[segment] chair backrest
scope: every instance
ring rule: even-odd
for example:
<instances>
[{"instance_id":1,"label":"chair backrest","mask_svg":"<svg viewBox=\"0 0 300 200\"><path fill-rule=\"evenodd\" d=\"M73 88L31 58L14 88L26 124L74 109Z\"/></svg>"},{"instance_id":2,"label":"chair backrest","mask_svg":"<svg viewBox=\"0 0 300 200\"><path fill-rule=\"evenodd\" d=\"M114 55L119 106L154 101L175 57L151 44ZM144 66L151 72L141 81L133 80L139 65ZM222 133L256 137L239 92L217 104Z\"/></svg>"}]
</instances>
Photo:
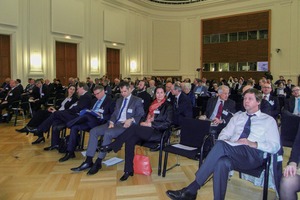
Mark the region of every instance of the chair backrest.
<instances>
[{"instance_id":1,"label":"chair backrest","mask_svg":"<svg viewBox=\"0 0 300 200\"><path fill-rule=\"evenodd\" d=\"M282 114L281 121L281 132L280 136L281 138L282 146L291 147L292 147L293 144L297 133L300 121L300 117L295 115L290 115L283 112Z\"/></svg>"},{"instance_id":2,"label":"chair backrest","mask_svg":"<svg viewBox=\"0 0 300 200\"><path fill-rule=\"evenodd\" d=\"M181 126L180 139L180 144L193 147L200 148L201 148L204 138L208 133L209 135L210 126L211 122L207 120L202 120L190 118L184 118Z\"/></svg>"}]
</instances>

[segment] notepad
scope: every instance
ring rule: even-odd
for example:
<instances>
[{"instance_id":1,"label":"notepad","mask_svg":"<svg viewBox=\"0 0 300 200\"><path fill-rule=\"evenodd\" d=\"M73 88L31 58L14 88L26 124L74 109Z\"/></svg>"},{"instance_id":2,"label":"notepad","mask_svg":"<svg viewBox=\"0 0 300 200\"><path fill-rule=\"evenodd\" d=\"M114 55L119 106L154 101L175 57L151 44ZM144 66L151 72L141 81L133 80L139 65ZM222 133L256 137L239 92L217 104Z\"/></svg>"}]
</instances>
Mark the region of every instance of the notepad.
<instances>
[{"instance_id":1,"label":"notepad","mask_svg":"<svg viewBox=\"0 0 300 200\"><path fill-rule=\"evenodd\" d=\"M112 157L114 158L111 158L103 162L103 164L105 164L107 166L111 166L119 163L125 161L123 159L116 157Z\"/></svg>"},{"instance_id":2,"label":"notepad","mask_svg":"<svg viewBox=\"0 0 300 200\"><path fill-rule=\"evenodd\" d=\"M187 146L180 144L173 144L175 145L171 145L174 147L186 150L191 151L197 149L197 148Z\"/></svg>"}]
</instances>

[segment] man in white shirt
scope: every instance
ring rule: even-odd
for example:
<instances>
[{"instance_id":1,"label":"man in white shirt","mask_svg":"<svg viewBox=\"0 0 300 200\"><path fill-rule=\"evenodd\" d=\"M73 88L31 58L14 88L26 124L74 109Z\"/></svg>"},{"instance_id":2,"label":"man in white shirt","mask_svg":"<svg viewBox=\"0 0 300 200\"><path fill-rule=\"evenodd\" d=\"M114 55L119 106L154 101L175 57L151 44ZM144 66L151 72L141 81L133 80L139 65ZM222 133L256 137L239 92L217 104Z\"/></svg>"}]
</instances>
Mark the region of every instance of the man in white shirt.
<instances>
[{"instance_id":1,"label":"man in white shirt","mask_svg":"<svg viewBox=\"0 0 300 200\"><path fill-rule=\"evenodd\" d=\"M214 193L214 199L225 199L227 185L228 179L228 175L231 170L239 169L248 170L254 169L262 165L264 152L275 154L280 148L280 143L279 134L276 122L271 116L261 112L259 108L262 98L262 93L255 89L247 89L244 94L244 98L243 102L246 112L240 112L235 114L231 119L226 127L222 131L219 136L218 140L208 155L205 161L196 173L196 180L187 187L176 191L169 190L165 193L172 199L196 199L197 195L197 192L209 177L212 173L214 185L213 187Z\"/></svg>"}]
</instances>

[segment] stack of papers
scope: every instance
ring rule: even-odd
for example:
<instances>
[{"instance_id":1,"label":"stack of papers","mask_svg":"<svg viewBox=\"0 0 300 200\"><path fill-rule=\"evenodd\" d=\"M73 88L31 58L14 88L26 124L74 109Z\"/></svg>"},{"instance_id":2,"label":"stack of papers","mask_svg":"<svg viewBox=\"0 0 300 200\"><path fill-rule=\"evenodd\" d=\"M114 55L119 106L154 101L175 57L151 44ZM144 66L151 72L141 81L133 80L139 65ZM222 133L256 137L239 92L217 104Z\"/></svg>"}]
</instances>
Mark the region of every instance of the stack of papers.
<instances>
[{"instance_id":1,"label":"stack of papers","mask_svg":"<svg viewBox=\"0 0 300 200\"><path fill-rule=\"evenodd\" d=\"M111 166L119 163L125 161L123 159L115 157L114 157L112 158L111 158L103 162L103 164L105 164L107 166Z\"/></svg>"}]
</instances>

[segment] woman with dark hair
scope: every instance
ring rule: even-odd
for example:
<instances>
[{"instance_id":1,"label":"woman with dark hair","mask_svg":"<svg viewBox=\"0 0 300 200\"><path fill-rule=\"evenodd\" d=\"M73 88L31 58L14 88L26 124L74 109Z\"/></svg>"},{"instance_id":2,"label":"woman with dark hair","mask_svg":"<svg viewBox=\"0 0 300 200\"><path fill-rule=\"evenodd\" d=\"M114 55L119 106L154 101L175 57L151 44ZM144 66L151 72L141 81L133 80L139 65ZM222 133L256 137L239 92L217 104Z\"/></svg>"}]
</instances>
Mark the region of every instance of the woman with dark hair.
<instances>
[{"instance_id":1,"label":"woman with dark hair","mask_svg":"<svg viewBox=\"0 0 300 200\"><path fill-rule=\"evenodd\" d=\"M297 135L296 136L292 149L288 164L284 170L280 185L280 199L283 200L294 200L298 199L297 196L297 192L299 192L300 190L300 164L299 166L300 160L300 126L299 126Z\"/></svg>"},{"instance_id":2,"label":"woman with dark hair","mask_svg":"<svg viewBox=\"0 0 300 200\"><path fill-rule=\"evenodd\" d=\"M24 128L20 129L16 129L17 132L24 133L26 132L27 134L32 130L37 127L48 118L51 114L55 112L56 110L55 108L51 106L46 110L39 110L35 113L33 117ZM60 108L57 110L65 110L71 108L71 106L77 102L78 100L78 98L76 92L76 87L73 85L69 85L68 88L66 95L66 97L62 102Z\"/></svg>"},{"instance_id":3,"label":"woman with dark hair","mask_svg":"<svg viewBox=\"0 0 300 200\"><path fill-rule=\"evenodd\" d=\"M135 146L137 144L143 142L160 141L161 136L164 131L170 126L172 122L173 112L173 108L166 99L165 94L165 89L161 86L157 86L155 90L155 99L150 106L146 120L138 125L137 124L131 126L113 142L109 145L100 147L100 150L104 152L108 152L112 150L115 152L119 151L125 142L125 158L124 175L120 179L120 181L124 181L128 179L129 176L133 176L133 162Z\"/></svg>"}]
</instances>

